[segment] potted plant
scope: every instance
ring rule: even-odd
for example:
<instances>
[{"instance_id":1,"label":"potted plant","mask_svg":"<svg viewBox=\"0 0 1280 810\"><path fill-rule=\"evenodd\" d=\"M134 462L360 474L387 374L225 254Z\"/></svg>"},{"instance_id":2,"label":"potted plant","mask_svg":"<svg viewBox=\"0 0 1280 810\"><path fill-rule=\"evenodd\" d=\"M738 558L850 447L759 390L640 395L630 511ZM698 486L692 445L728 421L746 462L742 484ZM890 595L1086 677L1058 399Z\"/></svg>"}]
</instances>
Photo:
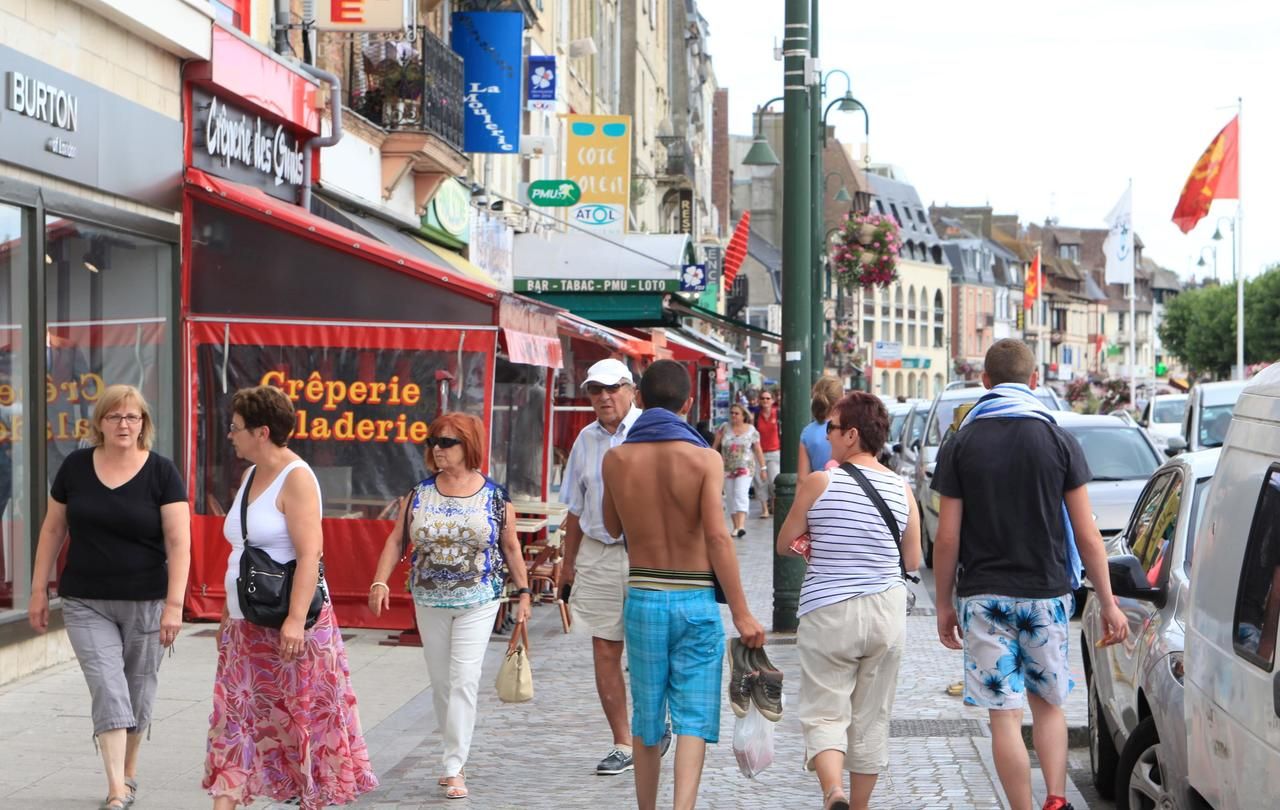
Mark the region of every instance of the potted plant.
<instances>
[{"instance_id":1,"label":"potted plant","mask_svg":"<svg viewBox=\"0 0 1280 810\"><path fill-rule=\"evenodd\" d=\"M900 228L895 220L881 214L851 214L846 217L833 245L832 267L840 284L847 288L857 286L868 288L875 286L887 287L897 280L897 259L901 249Z\"/></svg>"}]
</instances>

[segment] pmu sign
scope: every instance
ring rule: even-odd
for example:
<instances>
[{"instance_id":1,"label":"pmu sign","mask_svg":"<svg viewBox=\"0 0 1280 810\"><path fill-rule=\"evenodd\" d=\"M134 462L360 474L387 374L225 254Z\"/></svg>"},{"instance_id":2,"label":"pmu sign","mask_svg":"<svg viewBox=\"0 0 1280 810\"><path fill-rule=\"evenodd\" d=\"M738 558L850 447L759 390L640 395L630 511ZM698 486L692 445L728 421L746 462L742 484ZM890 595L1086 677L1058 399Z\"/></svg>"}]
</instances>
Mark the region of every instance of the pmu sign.
<instances>
[{"instance_id":1,"label":"pmu sign","mask_svg":"<svg viewBox=\"0 0 1280 810\"><path fill-rule=\"evenodd\" d=\"M332 31L381 31L385 32L400 31L406 29L406 0L320 0L316 5L315 27L319 30Z\"/></svg>"}]
</instances>

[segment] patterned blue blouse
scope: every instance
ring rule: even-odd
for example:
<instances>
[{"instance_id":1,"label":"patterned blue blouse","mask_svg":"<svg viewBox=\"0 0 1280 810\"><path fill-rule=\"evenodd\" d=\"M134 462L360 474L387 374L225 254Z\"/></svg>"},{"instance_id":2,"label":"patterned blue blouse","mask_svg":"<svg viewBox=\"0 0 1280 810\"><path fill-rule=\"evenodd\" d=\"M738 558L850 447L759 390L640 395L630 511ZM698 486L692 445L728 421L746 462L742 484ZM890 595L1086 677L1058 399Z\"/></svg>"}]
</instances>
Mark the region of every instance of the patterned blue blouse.
<instances>
[{"instance_id":1,"label":"patterned blue blouse","mask_svg":"<svg viewBox=\"0 0 1280 810\"><path fill-rule=\"evenodd\" d=\"M423 481L415 487L411 504L409 529L412 548L410 562L409 585L416 605L427 607L448 608L471 608L496 599L501 595L505 571L500 542L509 497L503 487L486 477L480 489L469 496L453 497L441 494L435 485L435 477Z\"/></svg>"}]
</instances>

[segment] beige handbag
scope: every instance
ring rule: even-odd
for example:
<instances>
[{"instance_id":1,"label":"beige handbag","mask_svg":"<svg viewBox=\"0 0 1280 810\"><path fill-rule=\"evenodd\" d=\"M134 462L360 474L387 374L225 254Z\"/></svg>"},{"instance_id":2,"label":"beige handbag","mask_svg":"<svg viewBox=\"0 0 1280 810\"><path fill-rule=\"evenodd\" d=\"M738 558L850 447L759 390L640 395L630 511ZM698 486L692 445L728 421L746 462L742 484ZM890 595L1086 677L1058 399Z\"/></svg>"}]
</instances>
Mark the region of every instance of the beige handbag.
<instances>
[{"instance_id":1,"label":"beige handbag","mask_svg":"<svg viewBox=\"0 0 1280 810\"><path fill-rule=\"evenodd\" d=\"M496 686L500 700L507 703L520 703L532 700L534 693L528 651L527 622L518 622L513 630L506 655L497 675Z\"/></svg>"}]
</instances>

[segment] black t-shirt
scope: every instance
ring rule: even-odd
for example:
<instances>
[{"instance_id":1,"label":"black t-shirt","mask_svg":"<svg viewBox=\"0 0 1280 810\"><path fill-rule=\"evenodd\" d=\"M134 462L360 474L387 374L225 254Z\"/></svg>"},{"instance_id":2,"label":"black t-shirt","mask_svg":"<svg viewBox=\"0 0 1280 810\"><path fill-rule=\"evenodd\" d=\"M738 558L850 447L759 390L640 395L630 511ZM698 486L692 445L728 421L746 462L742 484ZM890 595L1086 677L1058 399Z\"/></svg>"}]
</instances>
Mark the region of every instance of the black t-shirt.
<instances>
[{"instance_id":1,"label":"black t-shirt","mask_svg":"<svg viewBox=\"0 0 1280 810\"><path fill-rule=\"evenodd\" d=\"M59 584L60 596L112 600L149 600L166 598L168 585L166 556L160 506L187 501L187 495L180 474L173 462L153 452L133 479L112 490L99 480L93 465L93 448L74 450L60 465L50 491L52 498L66 507L70 540L66 565Z\"/></svg>"},{"instance_id":2,"label":"black t-shirt","mask_svg":"<svg viewBox=\"0 0 1280 810\"><path fill-rule=\"evenodd\" d=\"M1092 476L1078 440L1060 428L1036 418L989 418L972 421L940 448L931 487L943 496L963 499L963 514L960 535L959 560L962 570L956 591L961 596L992 594L1022 598L1053 598L1071 591L1067 568L1066 529L1062 505L1064 493L1088 482Z\"/></svg>"}]
</instances>

